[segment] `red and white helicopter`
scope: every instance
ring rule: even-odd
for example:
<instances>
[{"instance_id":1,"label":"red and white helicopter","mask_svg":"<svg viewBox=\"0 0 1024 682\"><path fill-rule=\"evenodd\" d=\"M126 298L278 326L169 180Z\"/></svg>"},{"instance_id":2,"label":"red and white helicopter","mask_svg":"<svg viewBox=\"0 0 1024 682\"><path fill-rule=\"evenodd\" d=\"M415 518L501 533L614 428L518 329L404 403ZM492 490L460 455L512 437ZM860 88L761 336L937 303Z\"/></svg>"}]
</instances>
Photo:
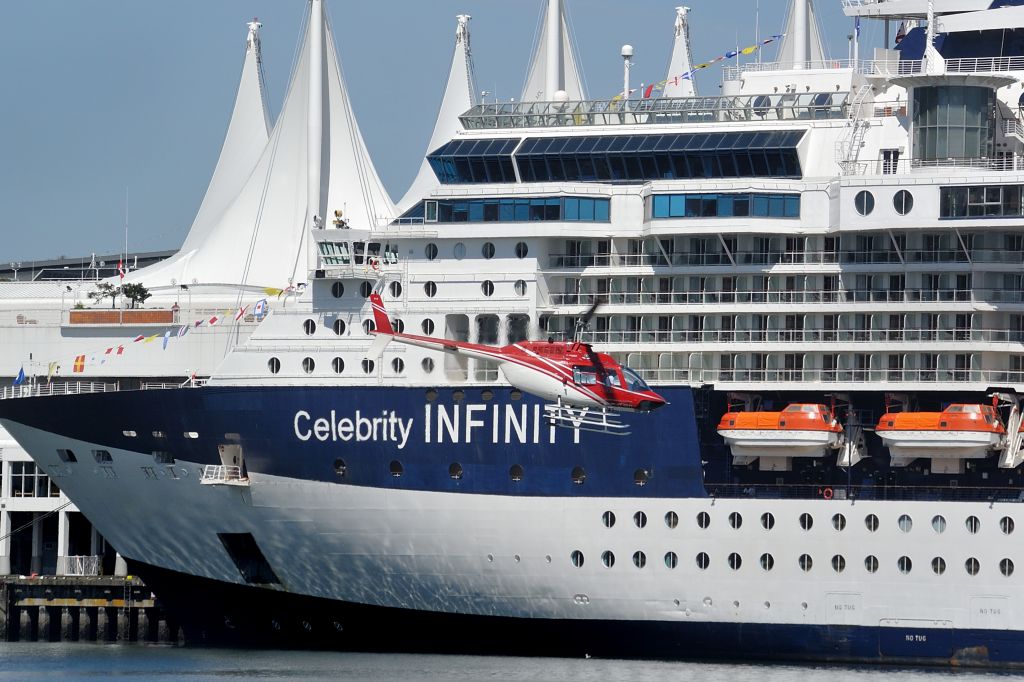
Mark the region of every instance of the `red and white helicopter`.
<instances>
[{"instance_id":1,"label":"red and white helicopter","mask_svg":"<svg viewBox=\"0 0 1024 682\"><path fill-rule=\"evenodd\" d=\"M578 340L580 333L596 311L599 304L594 303L577 325L577 340L571 342L541 341L526 341L499 347L396 332L387 314L379 293L373 292L370 297L374 317L376 338L368 353L368 357L379 358L390 341L496 362L509 383L521 390L553 402L544 406L546 415L555 425L627 435L626 425L616 418L615 412L650 412L668 403L664 398L652 390L634 370L618 363L609 355L594 351L591 345Z\"/></svg>"}]
</instances>

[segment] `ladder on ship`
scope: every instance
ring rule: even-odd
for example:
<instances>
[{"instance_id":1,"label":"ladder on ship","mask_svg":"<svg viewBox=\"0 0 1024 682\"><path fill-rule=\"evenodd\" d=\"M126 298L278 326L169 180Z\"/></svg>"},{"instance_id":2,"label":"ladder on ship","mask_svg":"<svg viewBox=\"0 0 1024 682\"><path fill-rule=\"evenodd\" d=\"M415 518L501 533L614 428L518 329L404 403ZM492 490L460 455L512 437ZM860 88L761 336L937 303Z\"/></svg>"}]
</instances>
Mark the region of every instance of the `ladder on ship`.
<instances>
[{"instance_id":1,"label":"ladder on ship","mask_svg":"<svg viewBox=\"0 0 1024 682\"><path fill-rule=\"evenodd\" d=\"M863 104L873 89L872 85L864 83L856 92L850 105L851 115L851 120L835 145L836 161L843 175L857 174L859 152L869 125L862 115Z\"/></svg>"},{"instance_id":2,"label":"ladder on ship","mask_svg":"<svg viewBox=\"0 0 1024 682\"><path fill-rule=\"evenodd\" d=\"M1022 440L1024 436L1019 431L1022 418L1022 414L1018 404L1014 404L1006 421L1006 445L1000 456L999 467L1006 469L1017 468L1024 460L1024 452L1022 452Z\"/></svg>"}]
</instances>

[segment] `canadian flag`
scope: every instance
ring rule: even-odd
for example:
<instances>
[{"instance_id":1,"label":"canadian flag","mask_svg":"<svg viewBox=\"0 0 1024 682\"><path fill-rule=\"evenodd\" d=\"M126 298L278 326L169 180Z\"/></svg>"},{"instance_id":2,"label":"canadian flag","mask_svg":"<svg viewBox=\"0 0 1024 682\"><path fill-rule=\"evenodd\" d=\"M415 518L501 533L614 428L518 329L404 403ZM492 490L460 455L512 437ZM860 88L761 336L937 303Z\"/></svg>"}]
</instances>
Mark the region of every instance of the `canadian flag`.
<instances>
[{"instance_id":1,"label":"canadian flag","mask_svg":"<svg viewBox=\"0 0 1024 682\"><path fill-rule=\"evenodd\" d=\"M126 273L123 264L123 260L119 259L118 268L118 274L122 283Z\"/></svg>"}]
</instances>

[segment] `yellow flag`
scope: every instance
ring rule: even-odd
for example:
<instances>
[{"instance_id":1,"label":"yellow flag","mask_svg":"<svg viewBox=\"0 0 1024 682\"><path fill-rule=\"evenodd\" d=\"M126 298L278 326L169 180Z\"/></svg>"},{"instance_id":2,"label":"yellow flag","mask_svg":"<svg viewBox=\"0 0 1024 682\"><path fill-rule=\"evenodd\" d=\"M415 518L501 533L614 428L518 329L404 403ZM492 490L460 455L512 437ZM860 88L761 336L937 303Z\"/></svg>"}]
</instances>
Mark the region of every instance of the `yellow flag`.
<instances>
[{"instance_id":1,"label":"yellow flag","mask_svg":"<svg viewBox=\"0 0 1024 682\"><path fill-rule=\"evenodd\" d=\"M50 362L48 364L47 379L50 380L56 372L59 366L58 362Z\"/></svg>"},{"instance_id":2,"label":"yellow flag","mask_svg":"<svg viewBox=\"0 0 1024 682\"><path fill-rule=\"evenodd\" d=\"M754 45L756 46L751 46L744 48L740 51L741 54L746 55L752 54L754 52L758 49L758 46Z\"/></svg>"},{"instance_id":3,"label":"yellow flag","mask_svg":"<svg viewBox=\"0 0 1024 682\"><path fill-rule=\"evenodd\" d=\"M271 296L279 296L283 293L284 289L276 288L269 287L264 289L264 293Z\"/></svg>"},{"instance_id":4,"label":"yellow flag","mask_svg":"<svg viewBox=\"0 0 1024 682\"><path fill-rule=\"evenodd\" d=\"M159 335L153 335L145 338L143 342L148 343L156 339Z\"/></svg>"}]
</instances>

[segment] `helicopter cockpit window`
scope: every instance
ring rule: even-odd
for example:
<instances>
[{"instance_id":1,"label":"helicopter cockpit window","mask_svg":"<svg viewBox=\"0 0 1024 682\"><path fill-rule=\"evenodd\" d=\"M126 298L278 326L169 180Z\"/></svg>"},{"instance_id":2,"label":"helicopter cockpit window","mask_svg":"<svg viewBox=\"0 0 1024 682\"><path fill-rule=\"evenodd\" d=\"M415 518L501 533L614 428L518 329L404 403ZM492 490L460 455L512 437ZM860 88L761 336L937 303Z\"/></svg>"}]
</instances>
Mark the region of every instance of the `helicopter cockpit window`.
<instances>
[{"instance_id":1,"label":"helicopter cockpit window","mask_svg":"<svg viewBox=\"0 0 1024 682\"><path fill-rule=\"evenodd\" d=\"M638 391L650 391L650 387L646 383L635 371L627 367L622 367L623 374L629 390Z\"/></svg>"},{"instance_id":2,"label":"helicopter cockpit window","mask_svg":"<svg viewBox=\"0 0 1024 682\"><path fill-rule=\"evenodd\" d=\"M575 366L573 369L573 374L574 382L579 385L592 385L598 383L596 373L592 371L586 371L590 368L585 367Z\"/></svg>"},{"instance_id":3,"label":"helicopter cockpit window","mask_svg":"<svg viewBox=\"0 0 1024 682\"><path fill-rule=\"evenodd\" d=\"M603 378L605 385L610 387L619 388L621 385L619 377L617 373L606 373Z\"/></svg>"}]
</instances>

